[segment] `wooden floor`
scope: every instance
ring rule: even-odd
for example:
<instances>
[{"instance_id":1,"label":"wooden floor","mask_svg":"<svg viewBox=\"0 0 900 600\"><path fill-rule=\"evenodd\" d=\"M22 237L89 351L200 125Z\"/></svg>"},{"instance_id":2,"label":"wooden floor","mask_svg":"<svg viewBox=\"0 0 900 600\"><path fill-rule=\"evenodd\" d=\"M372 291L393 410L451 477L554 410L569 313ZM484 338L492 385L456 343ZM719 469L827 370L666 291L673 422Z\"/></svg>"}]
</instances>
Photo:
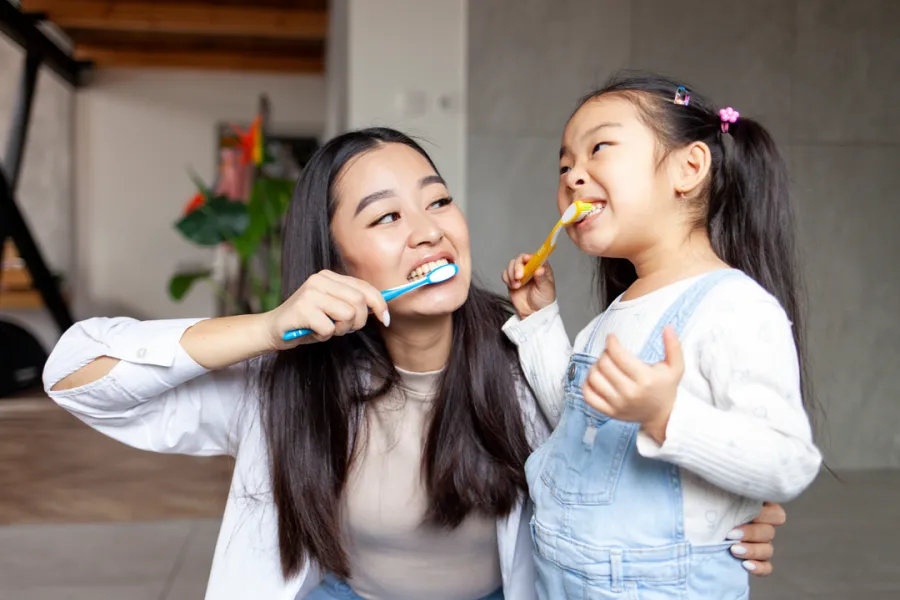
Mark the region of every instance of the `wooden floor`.
<instances>
[{"instance_id":1,"label":"wooden floor","mask_svg":"<svg viewBox=\"0 0 900 600\"><path fill-rule=\"evenodd\" d=\"M133 449L94 431L40 394L16 399L0 399L0 525L56 523L117 522L195 518L222 517L233 464L229 457L199 458L151 453Z\"/></svg>"}]
</instances>

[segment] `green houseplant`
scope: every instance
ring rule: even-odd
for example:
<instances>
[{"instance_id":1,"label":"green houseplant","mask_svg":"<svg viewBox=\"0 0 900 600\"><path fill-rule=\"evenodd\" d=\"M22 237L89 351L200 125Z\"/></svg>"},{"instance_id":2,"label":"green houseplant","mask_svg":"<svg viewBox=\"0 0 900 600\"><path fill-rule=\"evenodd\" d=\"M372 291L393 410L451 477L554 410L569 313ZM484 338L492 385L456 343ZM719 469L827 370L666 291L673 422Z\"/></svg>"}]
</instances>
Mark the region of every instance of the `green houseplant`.
<instances>
[{"instance_id":1,"label":"green houseplant","mask_svg":"<svg viewBox=\"0 0 900 600\"><path fill-rule=\"evenodd\" d=\"M221 153L218 177L213 186L208 186L192 172L197 191L174 226L187 239L200 246L215 248L218 268L192 269L176 272L169 280L168 289L170 297L176 301L182 300L196 283L201 281L213 287L219 299L219 312L227 315L266 311L276 307L281 301L280 257L282 224L294 185L294 181L269 174L266 167L274 161L266 149L266 127L268 119L268 101L262 97L258 114L246 131L232 125L233 131Z\"/></svg>"}]
</instances>

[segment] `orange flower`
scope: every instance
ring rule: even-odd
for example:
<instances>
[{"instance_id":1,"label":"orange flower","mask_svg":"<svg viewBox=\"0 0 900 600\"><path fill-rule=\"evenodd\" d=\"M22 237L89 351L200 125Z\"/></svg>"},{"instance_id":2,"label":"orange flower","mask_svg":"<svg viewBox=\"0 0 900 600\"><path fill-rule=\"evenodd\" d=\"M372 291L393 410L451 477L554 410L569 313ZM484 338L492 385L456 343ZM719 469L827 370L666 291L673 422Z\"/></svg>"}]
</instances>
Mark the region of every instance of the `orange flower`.
<instances>
[{"instance_id":1,"label":"orange flower","mask_svg":"<svg viewBox=\"0 0 900 600\"><path fill-rule=\"evenodd\" d=\"M256 165L262 164L263 160L262 119L260 114L253 121L248 129L245 131L235 125L231 125L233 130L237 136L239 141L239 145L242 151L241 162L246 165L252 163Z\"/></svg>"},{"instance_id":2,"label":"orange flower","mask_svg":"<svg viewBox=\"0 0 900 600\"><path fill-rule=\"evenodd\" d=\"M187 215L191 213L199 208L204 205L206 200L205 195L201 192L197 192L190 200L185 207L184 214Z\"/></svg>"}]
</instances>

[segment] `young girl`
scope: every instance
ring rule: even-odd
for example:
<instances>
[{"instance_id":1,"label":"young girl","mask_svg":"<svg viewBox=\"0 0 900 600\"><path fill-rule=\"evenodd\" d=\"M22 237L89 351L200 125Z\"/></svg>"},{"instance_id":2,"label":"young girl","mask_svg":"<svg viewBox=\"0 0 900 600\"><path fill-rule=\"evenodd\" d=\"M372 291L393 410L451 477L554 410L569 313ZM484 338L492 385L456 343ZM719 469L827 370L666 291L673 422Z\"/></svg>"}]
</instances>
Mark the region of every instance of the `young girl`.
<instances>
[{"instance_id":1,"label":"young girl","mask_svg":"<svg viewBox=\"0 0 900 600\"><path fill-rule=\"evenodd\" d=\"M729 108L717 110L691 89L688 94L677 82L654 76L619 79L585 98L565 128L561 150L558 207L561 212L577 199L595 204L589 217L566 229L578 248L597 258L605 311L577 336L574 355L557 309L552 273L546 265L523 285L520 281L528 254L513 260L503 276L518 314L503 329L518 347L524 371L543 406L551 408L564 393L566 406L552 436L527 460L526 473L535 509L532 525L539 574L538 594L542 599L591 598L730 600L749 597L747 573L728 553L735 527L748 521L765 501L788 501L812 483L822 462L804 409L802 343L794 249L794 227L785 165L764 127Z\"/></svg>"}]
</instances>

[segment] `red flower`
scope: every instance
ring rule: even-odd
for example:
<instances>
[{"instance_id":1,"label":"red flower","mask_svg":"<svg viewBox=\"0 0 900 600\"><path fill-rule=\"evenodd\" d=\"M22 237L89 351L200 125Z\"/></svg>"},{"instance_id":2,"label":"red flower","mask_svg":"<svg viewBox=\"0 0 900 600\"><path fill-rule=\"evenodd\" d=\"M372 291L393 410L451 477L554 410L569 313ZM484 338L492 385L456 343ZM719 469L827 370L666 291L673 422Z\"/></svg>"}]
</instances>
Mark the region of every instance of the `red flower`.
<instances>
[{"instance_id":1,"label":"red flower","mask_svg":"<svg viewBox=\"0 0 900 600\"><path fill-rule=\"evenodd\" d=\"M191 213L199 208L204 205L206 200L205 195L201 192L197 192L190 200L185 207L184 214L187 215Z\"/></svg>"},{"instance_id":2,"label":"red flower","mask_svg":"<svg viewBox=\"0 0 900 600\"><path fill-rule=\"evenodd\" d=\"M262 118L259 114L253 121L250 126L246 131L235 125L231 126L238 139L239 145L242 152L241 160L244 165L252 164L259 165L263 163L262 134Z\"/></svg>"}]
</instances>

